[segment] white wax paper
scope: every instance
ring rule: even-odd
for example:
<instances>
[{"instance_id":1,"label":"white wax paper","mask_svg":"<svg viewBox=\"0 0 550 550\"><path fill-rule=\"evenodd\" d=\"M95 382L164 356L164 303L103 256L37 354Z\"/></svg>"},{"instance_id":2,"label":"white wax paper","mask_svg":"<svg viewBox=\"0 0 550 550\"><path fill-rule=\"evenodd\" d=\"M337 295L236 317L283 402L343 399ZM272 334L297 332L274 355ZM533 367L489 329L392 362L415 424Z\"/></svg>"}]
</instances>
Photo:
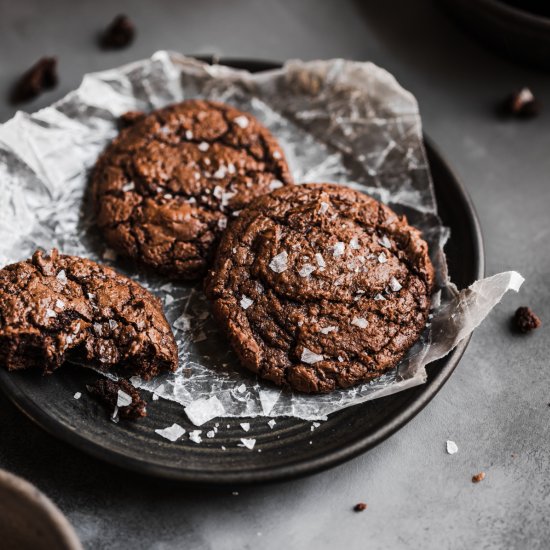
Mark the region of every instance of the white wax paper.
<instances>
[{"instance_id":1,"label":"white wax paper","mask_svg":"<svg viewBox=\"0 0 550 550\"><path fill-rule=\"evenodd\" d=\"M101 260L134 278L164 300L167 317L174 329L179 348L180 364L178 371L145 383L133 377L133 384L184 405L191 421L199 425L216 416L292 416L313 420L324 419L330 413L355 404L406 389L426 381L425 365L447 354L476 327L509 289L518 290L523 280L517 272L504 273L479 281L459 293L448 279L443 246L449 235L437 216L435 199L422 141L421 122L416 101L389 73L373 64L338 60L287 63L283 69L256 75L219 66L210 66L180 55L161 51L151 58L108 71L86 75L80 87L55 104L34 114L19 113L0 127L0 261L2 265L27 258L39 247ZM208 314L208 306L199 285L174 284L145 274L104 247L86 198L89 171L103 149L116 134L116 119L127 110L149 110L192 97L223 100L255 115L278 139L286 154L296 181L337 182L371 193L409 217L409 221L424 231L436 269L439 288L431 320L421 338L398 367L373 382L326 395L310 396L279 390L242 369Z\"/></svg>"}]
</instances>

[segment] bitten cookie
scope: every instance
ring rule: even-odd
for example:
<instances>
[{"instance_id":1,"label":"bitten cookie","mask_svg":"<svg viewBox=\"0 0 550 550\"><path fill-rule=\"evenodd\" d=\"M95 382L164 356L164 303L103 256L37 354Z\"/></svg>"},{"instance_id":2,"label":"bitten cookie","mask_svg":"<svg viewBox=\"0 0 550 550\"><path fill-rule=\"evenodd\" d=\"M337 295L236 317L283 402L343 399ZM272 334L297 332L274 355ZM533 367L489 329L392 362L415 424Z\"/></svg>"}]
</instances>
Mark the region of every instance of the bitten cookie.
<instances>
[{"instance_id":1,"label":"bitten cookie","mask_svg":"<svg viewBox=\"0 0 550 550\"><path fill-rule=\"evenodd\" d=\"M109 268L79 257L61 255L54 249L49 256L37 250L30 260L12 264L0 270L0 365L9 370L15 370L34 367L50 373L67 361L86 364L104 370L115 370L126 375L133 374L149 379L164 371L174 371L177 366L177 347L159 300L138 284Z\"/></svg>"},{"instance_id":2,"label":"bitten cookie","mask_svg":"<svg viewBox=\"0 0 550 550\"><path fill-rule=\"evenodd\" d=\"M254 198L292 182L282 150L269 132L252 116L227 105L210 101L188 100L148 114L130 113L122 119L127 126L100 157L92 175L92 190L98 222L108 244L121 253L175 278L193 279L203 274L209 264L215 246L228 221Z\"/></svg>"},{"instance_id":3,"label":"bitten cookie","mask_svg":"<svg viewBox=\"0 0 550 550\"><path fill-rule=\"evenodd\" d=\"M304 184L280 189L253 202L228 229L221 241L213 267L206 281L206 293L213 303L214 314L229 338L243 365L274 383L307 393L319 393L349 386L378 377L395 366L423 331L428 316L434 276L427 245L421 238L419 231L408 225L407 220L368 196L345 187L328 184Z\"/></svg>"}]
</instances>

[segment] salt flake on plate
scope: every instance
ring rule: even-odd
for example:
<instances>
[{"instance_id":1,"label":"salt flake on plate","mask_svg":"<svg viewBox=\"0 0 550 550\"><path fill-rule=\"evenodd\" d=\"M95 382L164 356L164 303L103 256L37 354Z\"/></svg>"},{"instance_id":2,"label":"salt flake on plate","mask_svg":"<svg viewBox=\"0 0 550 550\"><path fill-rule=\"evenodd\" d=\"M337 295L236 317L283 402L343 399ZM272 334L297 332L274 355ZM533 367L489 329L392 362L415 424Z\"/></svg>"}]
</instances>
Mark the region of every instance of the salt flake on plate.
<instances>
[{"instance_id":1,"label":"salt flake on plate","mask_svg":"<svg viewBox=\"0 0 550 550\"><path fill-rule=\"evenodd\" d=\"M244 438L239 439L241 440L242 444L238 444L238 446L247 448L247 449L251 450L255 447L256 439L250 438L251 439Z\"/></svg>"},{"instance_id":2,"label":"salt flake on plate","mask_svg":"<svg viewBox=\"0 0 550 550\"><path fill-rule=\"evenodd\" d=\"M446 445L446 450L448 454L454 454L458 451L458 447L456 443L455 442L451 440L447 440Z\"/></svg>"},{"instance_id":3,"label":"salt flake on plate","mask_svg":"<svg viewBox=\"0 0 550 550\"><path fill-rule=\"evenodd\" d=\"M216 417L222 416L225 412L224 406L216 396L209 398L201 398L193 401L185 407L185 412L189 419L194 425L199 426Z\"/></svg>"},{"instance_id":4,"label":"salt flake on plate","mask_svg":"<svg viewBox=\"0 0 550 550\"><path fill-rule=\"evenodd\" d=\"M176 441L185 433L185 429L176 423L171 426L163 429L155 429L155 433L166 439L170 440L172 442Z\"/></svg>"},{"instance_id":5,"label":"salt flake on plate","mask_svg":"<svg viewBox=\"0 0 550 550\"><path fill-rule=\"evenodd\" d=\"M124 407L128 406L132 404L132 397L122 390L119 389L117 393L117 407Z\"/></svg>"},{"instance_id":6,"label":"salt flake on plate","mask_svg":"<svg viewBox=\"0 0 550 550\"><path fill-rule=\"evenodd\" d=\"M284 251L273 257L269 265L270 269L276 273L281 273L285 271L288 267L287 263L288 261L288 255L286 251Z\"/></svg>"},{"instance_id":7,"label":"salt flake on plate","mask_svg":"<svg viewBox=\"0 0 550 550\"><path fill-rule=\"evenodd\" d=\"M202 430L194 430L189 433L189 439L195 443L199 444L203 441L201 436Z\"/></svg>"},{"instance_id":8,"label":"salt flake on plate","mask_svg":"<svg viewBox=\"0 0 550 550\"><path fill-rule=\"evenodd\" d=\"M304 347L301 356L301 361L308 364L314 364L324 359L324 356L316 353Z\"/></svg>"}]
</instances>

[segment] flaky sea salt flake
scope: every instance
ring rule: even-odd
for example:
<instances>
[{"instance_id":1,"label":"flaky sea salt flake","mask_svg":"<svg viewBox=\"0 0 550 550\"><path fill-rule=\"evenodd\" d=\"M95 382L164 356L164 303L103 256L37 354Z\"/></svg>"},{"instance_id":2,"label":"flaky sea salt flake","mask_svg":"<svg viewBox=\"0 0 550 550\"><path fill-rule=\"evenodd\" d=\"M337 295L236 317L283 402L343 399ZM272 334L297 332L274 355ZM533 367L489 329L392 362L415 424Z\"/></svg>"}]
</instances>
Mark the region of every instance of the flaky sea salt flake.
<instances>
[{"instance_id":1,"label":"flaky sea salt flake","mask_svg":"<svg viewBox=\"0 0 550 550\"><path fill-rule=\"evenodd\" d=\"M399 282L395 277L392 277L390 281L389 285L392 291L397 292L400 290L401 290L402 286Z\"/></svg>"},{"instance_id":2,"label":"flaky sea salt flake","mask_svg":"<svg viewBox=\"0 0 550 550\"><path fill-rule=\"evenodd\" d=\"M271 420L267 422L267 425L271 428L269 429L273 429L276 424L276 421L273 419L271 419Z\"/></svg>"},{"instance_id":3,"label":"flaky sea salt flake","mask_svg":"<svg viewBox=\"0 0 550 550\"><path fill-rule=\"evenodd\" d=\"M457 444L453 441L451 440L447 440L446 443L446 449L447 453L451 455L456 453L458 452L458 448Z\"/></svg>"},{"instance_id":4,"label":"flaky sea salt flake","mask_svg":"<svg viewBox=\"0 0 550 550\"><path fill-rule=\"evenodd\" d=\"M202 441L202 436L201 438L202 430L194 430L189 433L189 439L195 443L199 445Z\"/></svg>"},{"instance_id":5,"label":"flaky sea salt flake","mask_svg":"<svg viewBox=\"0 0 550 550\"><path fill-rule=\"evenodd\" d=\"M240 115L234 119L234 121L239 127L243 129L247 128L249 124L249 120L246 116L242 115Z\"/></svg>"},{"instance_id":6,"label":"flaky sea salt flake","mask_svg":"<svg viewBox=\"0 0 550 550\"><path fill-rule=\"evenodd\" d=\"M383 252L377 257L379 263L385 263L387 262L387 258L385 254Z\"/></svg>"},{"instance_id":7,"label":"flaky sea salt flake","mask_svg":"<svg viewBox=\"0 0 550 550\"><path fill-rule=\"evenodd\" d=\"M286 251L283 251L272 258L272 259L269 265L270 269L276 273L281 273L285 271L288 267L287 263L288 261L288 255Z\"/></svg>"},{"instance_id":8,"label":"flaky sea salt flake","mask_svg":"<svg viewBox=\"0 0 550 550\"><path fill-rule=\"evenodd\" d=\"M242 444L238 444L238 446L247 448L247 449L251 450L254 448L256 441L257 440L252 438L248 439L246 438L242 438L239 440L243 443Z\"/></svg>"},{"instance_id":9,"label":"flaky sea salt flake","mask_svg":"<svg viewBox=\"0 0 550 550\"><path fill-rule=\"evenodd\" d=\"M173 326L177 329L182 331L186 331L190 330L191 326L191 317L188 313L184 313L174 321Z\"/></svg>"},{"instance_id":10,"label":"flaky sea salt flake","mask_svg":"<svg viewBox=\"0 0 550 550\"><path fill-rule=\"evenodd\" d=\"M170 440L172 442L176 441L184 434L186 430L176 423L171 426L163 429L155 429L155 433L166 439Z\"/></svg>"},{"instance_id":11,"label":"flaky sea salt flake","mask_svg":"<svg viewBox=\"0 0 550 550\"><path fill-rule=\"evenodd\" d=\"M304 278L309 276L310 274L314 272L316 268L313 265L309 264L304 264L304 265L298 272L299 275Z\"/></svg>"},{"instance_id":12,"label":"flaky sea salt flake","mask_svg":"<svg viewBox=\"0 0 550 550\"><path fill-rule=\"evenodd\" d=\"M246 432L248 432L250 429L250 423L240 423L241 428Z\"/></svg>"},{"instance_id":13,"label":"flaky sea salt flake","mask_svg":"<svg viewBox=\"0 0 550 550\"><path fill-rule=\"evenodd\" d=\"M304 347L301 356L301 361L308 364L314 364L324 359L324 356L316 353Z\"/></svg>"},{"instance_id":14,"label":"flaky sea salt flake","mask_svg":"<svg viewBox=\"0 0 550 550\"><path fill-rule=\"evenodd\" d=\"M67 281L66 273L63 269L59 271L56 277L61 283L65 284Z\"/></svg>"},{"instance_id":15,"label":"flaky sea salt flake","mask_svg":"<svg viewBox=\"0 0 550 550\"><path fill-rule=\"evenodd\" d=\"M323 257L320 253L316 253L315 255L315 259L319 267L324 268L326 265L325 261Z\"/></svg>"},{"instance_id":16,"label":"flaky sea salt flake","mask_svg":"<svg viewBox=\"0 0 550 550\"><path fill-rule=\"evenodd\" d=\"M82 394L80 393L82 392L76 392L73 397L74 397L75 401L76 400L80 399Z\"/></svg>"},{"instance_id":17,"label":"flaky sea salt flake","mask_svg":"<svg viewBox=\"0 0 550 550\"><path fill-rule=\"evenodd\" d=\"M210 147L210 146L207 142L203 141L198 145L198 149L203 152L207 152Z\"/></svg>"},{"instance_id":18,"label":"flaky sea salt flake","mask_svg":"<svg viewBox=\"0 0 550 550\"><path fill-rule=\"evenodd\" d=\"M340 241L339 240L332 248L332 253L333 257L338 257L344 254L345 250L345 243Z\"/></svg>"},{"instance_id":19,"label":"flaky sea salt flake","mask_svg":"<svg viewBox=\"0 0 550 550\"><path fill-rule=\"evenodd\" d=\"M323 334L328 334L331 332L338 332L338 330L339 330L337 326L326 326L328 327L321 328L320 331Z\"/></svg>"},{"instance_id":20,"label":"flaky sea salt flake","mask_svg":"<svg viewBox=\"0 0 550 550\"><path fill-rule=\"evenodd\" d=\"M391 242L387 236L388 235L384 235L383 237L378 240L380 241L378 241L380 245L388 249L392 248L391 247Z\"/></svg>"},{"instance_id":21,"label":"flaky sea salt flake","mask_svg":"<svg viewBox=\"0 0 550 550\"><path fill-rule=\"evenodd\" d=\"M368 322L365 318L358 317L354 317L351 323L353 325L363 329L367 327L369 323Z\"/></svg>"},{"instance_id":22,"label":"flaky sea salt flake","mask_svg":"<svg viewBox=\"0 0 550 550\"><path fill-rule=\"evenodd\" d=\"M254 302L254 301L245 295L242 295L242 297L240 301L240 306L245 310L247 310Z\"/></svg>"},{"instance_id":23,"label":"flaky sea salt flake","mask_svg":"<svg viewBox=\"0 0 550 550\"><path fill-rule=\"evenodd\" d=\"M117 393L117 407L124 407L128 406L132 404L132 397L122 390L119 389Z\"/></svg>"},{"instance_id":24,"label":"flaky sea salt flake","mask_svg":"<svg viewBox=\"0 0 550 550\"><path fill-rule=\"evenodd\" d=\"M279 180L275 179L271 181L271 182L269 185L269 189L272 191L279 188L283 187L283 183Z\"/></svg>"}]
</instances>

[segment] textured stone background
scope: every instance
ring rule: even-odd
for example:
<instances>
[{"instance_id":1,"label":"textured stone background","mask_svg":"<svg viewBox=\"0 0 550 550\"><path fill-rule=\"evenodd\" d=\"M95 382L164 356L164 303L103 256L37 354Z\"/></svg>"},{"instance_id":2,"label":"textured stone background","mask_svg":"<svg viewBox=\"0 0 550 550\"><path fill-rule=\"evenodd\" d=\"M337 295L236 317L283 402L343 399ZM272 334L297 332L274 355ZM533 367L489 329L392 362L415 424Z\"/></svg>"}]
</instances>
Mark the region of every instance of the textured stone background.
<instances>
[{"instance_id":1,"label":"textured stone background","mask_svg":"<svg viewBox=\"0 0 550 550\"><path fill-rule=\"evenodd\" d=\"M146 57L158 49L273 59L342 57L373 61L391 71L419 100L425 128L463 180L477 208L486 240L487 275L514 267L528 279L519 295L508 296L476 333L457 371L431 404L407 426L376 449L340 467L303 480L242 490L239 495L190 489L129 474L89 458L41 432L0 396L0 466L25 477L47 493L68 516L87 548L212 549L263 548L267 549L392 548L482 548L486 549L547 548L550 531L550 388L548 328L550 320L548 239L550 235L550 76L513 64L480 47L459 29L430 1L257 0L207 1L146 0L121 2L0 0L0 96L4 96L14 78L42 54L56 54L60 58L61 85L27 106L30 111L46 105L77 86L83 73ZM540 118L526 122L503 122L493 118L493 103L514 88L528 84L548 107ZM134 47L113 54L97 51L93 36L118 12L127 12L136 22L140 33ZM529 303L549 322L535 334L523 337L510 334L507 323L514 308ZM456 440L460 451L452 457L445 453L445 439ZM472 485L470 476L483 469L488 475L483 483ZM13 110L1 99L0 122L12 116ZM352 513L351 506L362 499L370 506L361 514Z\"/></svg>"}]
</instances>

